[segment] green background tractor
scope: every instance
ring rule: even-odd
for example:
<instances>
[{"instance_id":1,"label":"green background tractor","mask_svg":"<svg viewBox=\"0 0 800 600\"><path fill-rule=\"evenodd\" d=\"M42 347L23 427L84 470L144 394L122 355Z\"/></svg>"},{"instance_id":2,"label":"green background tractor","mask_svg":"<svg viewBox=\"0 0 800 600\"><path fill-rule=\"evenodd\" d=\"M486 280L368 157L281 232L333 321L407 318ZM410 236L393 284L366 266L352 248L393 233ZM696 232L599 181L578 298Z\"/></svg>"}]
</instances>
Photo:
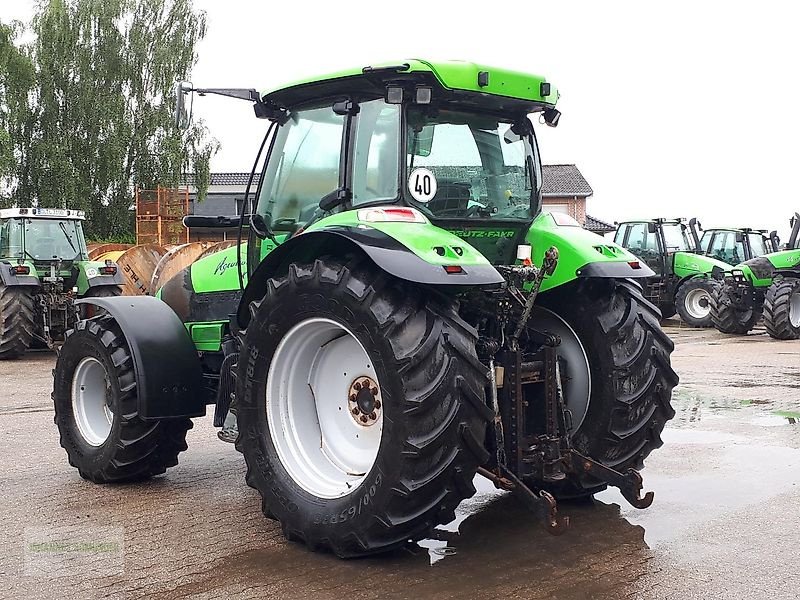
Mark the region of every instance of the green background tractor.
<instances>
[{"instance_id":1,"label":"green background tractor","mask_svg":"<svg viewBox=\"0 0 800 600\"><path fill-rule=\"evenodd\" d=\"M645 281L645 297L658 306L664 318L669 318L677 312L685 323L694 327L711 327L710 296L717 283L710 275L715 267L722 270L729 269L730 265L702 253L695 218L688 225L681 219L660 219L623 222L619 224L615 236L615 242L637 256L653 270L655 275Z\"/></svg>"},{"instance_id":2,"label":"green background tractor","mask_svg":"<svg viewBox=\"0 0 800 600\"><path fill-rule=\"evenodd\" d=\"M568 216L541 212L541 165L532 116L552 126L558 123L557 90L542 77L462 62L409 61L350 70L268 91L178 88L178 116L189 91L245 98L270 123L252 172L257 173L242 216L186 217L186 225L237 228L248 236L237 246L199 260L164 285L156 298L92 299L104 312L78 323L61 350L54 375L54 402L61 443L83 477L96 482L130 481L158 474L176 464L192 420L214 403L216 427L235 414L235 442L247 465L246 482L261 494L263 514L280 521L285 537L347 557L385 551L427 536L436 525L453 520L456 505L473 494L476 472L517 493L542 516L549 532L560 532L567 524L557 513L556 499L586 497L612 484L636 507L648 507L653 494L643 495L639 470L674 412L669 401L678 377L669 365L673 344L659 326L657 309L644 298L639 283L654 273L628 251L583 229Z\"/></svg>"},{"instance_id":3,"label":"green background tractor","mask_svg":"<svg viewBox=\"0 0 800 600\"><path fill-rule=\"evenodd\" d=\"M84 214L80 211L61 209L33 208L0 209L0 359L19 358L34 342L49 347L63 340L66 330L73 327L78 316L73 302L77 297L118 295L121 278L116 265L88 260L82 225Z\"/></svg>"},{"instance_id":4,"label":"green background tractor","mask_svg":"<svg viewBox=\"0 0 800 600\"><path fill-rule=\"evenodd\" d=\"M762 315L767 332L772 337L778 339L800 339L800 214L795 213L790 222L791 232L789 240L783 250L745 261L726 271L722 284L718 287L712 299L712 316L715 327L723 333L744 334L751 330Z\"/></svg>"}]
</instances>

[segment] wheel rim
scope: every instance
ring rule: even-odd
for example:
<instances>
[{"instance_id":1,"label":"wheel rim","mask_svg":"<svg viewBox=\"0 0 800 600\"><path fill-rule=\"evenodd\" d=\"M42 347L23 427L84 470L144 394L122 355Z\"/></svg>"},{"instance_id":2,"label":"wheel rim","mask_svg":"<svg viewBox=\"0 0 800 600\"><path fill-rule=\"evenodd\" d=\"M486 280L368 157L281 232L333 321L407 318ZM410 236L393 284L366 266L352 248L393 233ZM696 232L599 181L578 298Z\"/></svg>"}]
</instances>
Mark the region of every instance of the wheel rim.
<instances>
[{"instance_id":1,"label":"wheel rim","mask_svg":"<svg viewBox=\"0 0 800 600\"><path fill-rule=\"evenodd\" d=\"M710 297L708 292L700 287L689 291L686 295L684 304L687 314L696 319L703 319L710 315Z\"/></svg>"},{"instance_id":2,"label":"wheel rim","mask_svg":"<svg viewBox=\"0 0 800 600\"><path fill-rule=\"evenodd\" d=\"M86 443L96 447L102 445L106 441L110 434L113 422L113 413L109 407L108 384L105 367L100 361L92 357L86 357L80 361L74 373L72 383L72 405L74 417L80 434Z\"/></svg>"},{"instance_id":3,"label":"wheel rim","mask_svg":"<svg viewBox=\"0 0 800 600\"><path fill-rule=\"evenodd\" d=\"M358 488L371 470L377 457L383 430L383 413L381 388L371 360L363 346L349 329L336 321L324 318L310 318L295 325L279 343L269 368L266 389L266 412L270 435L281 463L295 483L314 496L328 499L346 496Z\"/></svg>"},{"instance_id":4,"label":"wheel rim","mask_svg":"<svg viewBox=\"0 0 800 600\"><path fill-rule=\"evenodd\" d=\"M789 320L792 326L796 328L800 327L800 292L795 292L791 297L789 303Z\"/></svg>"},{"instance_id":5,"label":"wheel rim","mask_svg":"<svg viewBox=\"0 0 800 600\"><path fill-rule=\"evenodd\" d=\"M537 307L532 317L532 328L543 330L561 337L561 342L557 351L559 357L565 360L566 373L562 372L563 386L563 391L567 408L572 413L572 435L577 432L584 420L588 411L591 396L592 382L588 356L580 339L572 327L558 315L548 309Z\"/></svg>"}]
</instances>

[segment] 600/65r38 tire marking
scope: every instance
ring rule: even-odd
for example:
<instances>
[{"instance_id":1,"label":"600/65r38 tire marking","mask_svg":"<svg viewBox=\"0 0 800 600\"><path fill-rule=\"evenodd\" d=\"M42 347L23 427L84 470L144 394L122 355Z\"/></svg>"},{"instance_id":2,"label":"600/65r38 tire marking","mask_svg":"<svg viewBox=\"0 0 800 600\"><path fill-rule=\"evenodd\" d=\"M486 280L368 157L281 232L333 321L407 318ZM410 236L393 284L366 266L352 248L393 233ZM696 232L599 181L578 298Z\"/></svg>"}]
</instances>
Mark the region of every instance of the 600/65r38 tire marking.
<instances>
[{"instance_id":1,"label":"600/65r38 tire marking","mask_svg":"<svg viewBox=\"0 0 800 600\"><path fill-rule=\"evenodd\" d=\"M434 526L453 519L456 505L475 491L472 483L477 467L489 458L484 446L485 428L492 414L485 403L486 372L475 354L476 332L457 315L454 302L430 290L420 289L386 275L364 260L320 259L313 264L291 265L287 276L269 281L264 298L251 304L251 320L244 335L237 376L237 403L240 434L237 445L247 462L247 483L261 494L264 514L278 519L287 538L305 542L311 549L329 549L343 557L386 551L427 535ZM365 448L375 450L374 457L355 457L348 454L370 430L375 434ZM366 378L375 382L380 408L353 386ZM331 449L332 435L340 435L342 443ZM276 357L287 368L269 368ZM346 351L360 357L335 359ZM287 451L307 454L287 459ZM374 416L372 425L360 420Z\"/></svg>"}]
</instances>

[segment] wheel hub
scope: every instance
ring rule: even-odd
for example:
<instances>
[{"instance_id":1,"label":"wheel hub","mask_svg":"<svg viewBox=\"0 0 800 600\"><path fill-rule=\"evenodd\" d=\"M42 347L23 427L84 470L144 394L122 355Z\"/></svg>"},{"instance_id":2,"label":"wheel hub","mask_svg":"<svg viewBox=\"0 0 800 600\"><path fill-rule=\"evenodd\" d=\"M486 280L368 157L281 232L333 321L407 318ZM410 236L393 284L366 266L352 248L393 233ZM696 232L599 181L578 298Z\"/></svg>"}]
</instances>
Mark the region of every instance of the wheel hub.
<instances>
[{"instance_id":1,"label":"wheel hub","mask_svg":"<svg viewBox=\"0 0 800 600\"><path fill-rule=\"evenodd\" d=\"M358 425L365 426L370 426L376 423L380 415L381 403L379 396L379 389L377 383L371 378L367 376L360 376L355 379L351 385L348 394L348 405L351 415Z\"/></svg>"}]
</instances>

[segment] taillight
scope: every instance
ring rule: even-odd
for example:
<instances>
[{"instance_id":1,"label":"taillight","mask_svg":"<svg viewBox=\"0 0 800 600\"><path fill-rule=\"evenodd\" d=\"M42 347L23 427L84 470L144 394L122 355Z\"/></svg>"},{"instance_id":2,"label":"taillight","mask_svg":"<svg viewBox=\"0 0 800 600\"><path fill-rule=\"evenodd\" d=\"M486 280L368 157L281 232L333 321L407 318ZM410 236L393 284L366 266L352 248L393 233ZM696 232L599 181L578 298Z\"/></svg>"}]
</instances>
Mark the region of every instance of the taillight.
<instances>
[{"instance_id":1,"label":"taillight","mask_svg":"<svg viewBox=\"0 0 800 600\"><path fill-rule=\"evenodd\" d=\"M426 223L427 219L417 209L406 207L382 207L378 208L369 208L358 210L358 219L363 222L403 222Z\"/></svg>"},{"instance_id":2,"label":"taillight","mask_svg":"<svg viewBox=\"0 0 800 600\"><path fill-rule=\"evenodd\" d=\"M640 262L638 261L629 261L628 263L631 268L634 269L640 269L641 267Z\"/></svg>"},{"instance_id":3,"label":"taillight","mask_svg":"<svg viewBox=\"0 0 800 600\"><path fill-rule=\"evenodd\" d=\"M99 273L103 275L113 275L117 273L117 266L110 260L106 260L105 265L98 269Z\"/></svg>"},{"instance_id":4,"label":"taillight","mask_svg":"<svg viewBox=\"0 0 800 600\"><path fill-rule=\"evenodd\" d=\"M30 272L30 267L26 265L15 265L10 267L11 275L28 275Z\"/></svg>"},{"instance_id":5,"label":"taillight","mask_svg":"<svg viewBox=\"0 0 800 600\"><path fill-rule=\"evenodd\" d=\"M445 265L444 268L445 272L449 274L459 274L463 272L463 270L461 266L457 265Z\"/></svg>"}]
</instances>

